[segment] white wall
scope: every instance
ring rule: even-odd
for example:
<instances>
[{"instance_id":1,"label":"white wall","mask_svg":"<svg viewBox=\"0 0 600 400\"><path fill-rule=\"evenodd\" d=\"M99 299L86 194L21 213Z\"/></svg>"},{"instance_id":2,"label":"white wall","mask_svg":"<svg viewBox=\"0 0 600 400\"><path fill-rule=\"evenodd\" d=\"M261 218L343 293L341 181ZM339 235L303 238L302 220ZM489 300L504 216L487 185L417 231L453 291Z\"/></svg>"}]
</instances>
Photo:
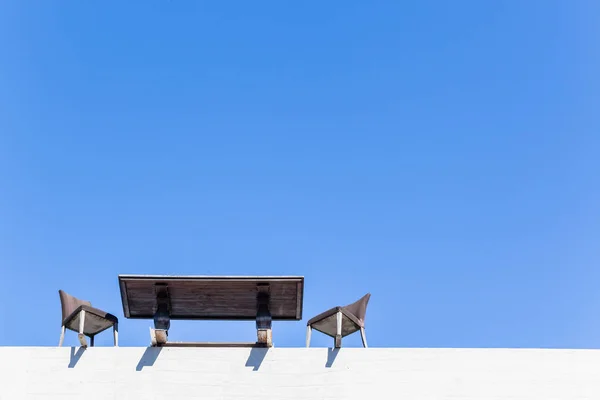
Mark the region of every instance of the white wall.
<instances>
[{"instance_id":1,"label":"white wall","mask_svg":"<svg viewBox=\"0 0 600 400\"><path fill-rule=\"evenodd\" d=\"M251 349L235 348L121 348L98 347L85 350L68 347L0 347L0 399L78 399L247 399L436 399L509 400L600 399L600 350L463 349L426 349L344 348L336 353L324 348L299 349L295 348Z\"/></svg>"}]
</instances>

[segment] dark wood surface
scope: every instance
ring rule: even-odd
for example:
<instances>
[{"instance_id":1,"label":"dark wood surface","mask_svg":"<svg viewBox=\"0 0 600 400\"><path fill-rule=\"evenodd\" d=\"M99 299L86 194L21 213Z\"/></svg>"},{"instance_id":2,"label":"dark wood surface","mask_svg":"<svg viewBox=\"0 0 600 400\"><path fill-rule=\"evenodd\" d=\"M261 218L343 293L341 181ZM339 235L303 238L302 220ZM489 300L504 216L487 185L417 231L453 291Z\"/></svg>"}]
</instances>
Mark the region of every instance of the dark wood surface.
<instances>
[{"instance_id":1,"label":"dark wood surface","mask_svg":"<svg viewBox=\"0 0 600 400\"><path fill-rule=\"evenodd\" d=\"M179 276L119 275L119 281L125 318L135 318L152 319L156 310L155 284L167 284L170 301L170 318L175 320L179 319L200 320L204 319L233 320L255 320L257 313L257 284L268 284L270 288L270 310L273 320L302 320L302 314L304 278L298 276L266 277L254 276L250 277L230 276Z\"/></svg>"}]
</instances>

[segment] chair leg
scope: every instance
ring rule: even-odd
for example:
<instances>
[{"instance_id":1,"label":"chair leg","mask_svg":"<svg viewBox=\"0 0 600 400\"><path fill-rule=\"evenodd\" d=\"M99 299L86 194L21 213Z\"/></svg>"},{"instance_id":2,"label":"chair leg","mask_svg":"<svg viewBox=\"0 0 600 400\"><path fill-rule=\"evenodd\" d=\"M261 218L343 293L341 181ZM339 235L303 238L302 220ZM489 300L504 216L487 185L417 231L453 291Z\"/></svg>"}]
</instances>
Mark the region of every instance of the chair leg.
<instances>
[{"instance_id":1,"label":"chair leg","mask_svg":"<svg viewBox=\"0 0 600 400\"><path fill-rule=\"evenodd\" d=\"M336 334L335 338L334 345L335 348L339 348L341 347L342 339L342 315L341 311L338 311L336 316L337 318L336 330Z\"/></svg>"},{"instance_id":2,"label":"chair leg","mask_svg":"<svg viewBox=\"0 0 600 400\"><path fill-rule=\"evenodd\" d=\"M95 336L91 335L93 336L90 336L90 347L94 347L94 344Z\"/></svg>"},{"instance_id":3,"label":"chair leg","mask_svg":"<svg viewBox=\"0 0 600 400\"><path fill-rule=\"evenodd\" d=\"M59 346L60 348L63 344L65 333L66 328L63 324L61 328L61 333L59 341Z\"/></svg>"},{"instance_id":4,"label":"chair leg","mask_svg":"<svg viewBox=\"0 0 600 400\"><path fill-rule=\"evenodd\" d=\"M307 325L306 342L306 346L307 348L310 347L311 335L312 331L312 327L309 325Z\"/></svg>"},{"instance_id":5,"label":"chair leg","mask_svg":"<svg viewBox=\"0 0 600 400\"><path fill-rule=\"evenodd\" d=\"M79 331L78 336L80 343L83 348L87 347L87 342L84 333L85 314L85 310L81 310L79 316Z\"/></svg>"},{"instance_id":6,"label":"chair leg","mask_svg":"<svg viewBox=\"0 0 600 400\"><path fill-rule=\"evenodd\" d=\"M360 329L362 341L364 348L366 348L368 347L367 344L366 336L364 327L360 327L362 328Z\"/></svg>"},{"instance_id":7,"label":"chair leg","mask_svg":"<svg viewBox=\"0 0 600 400\"><path fill-rule=\"evenodd\" d=\"M115 346L117 347L118 345L118 323L115 323L113 326L114 345Z\"/></svg>"}]
</instances>

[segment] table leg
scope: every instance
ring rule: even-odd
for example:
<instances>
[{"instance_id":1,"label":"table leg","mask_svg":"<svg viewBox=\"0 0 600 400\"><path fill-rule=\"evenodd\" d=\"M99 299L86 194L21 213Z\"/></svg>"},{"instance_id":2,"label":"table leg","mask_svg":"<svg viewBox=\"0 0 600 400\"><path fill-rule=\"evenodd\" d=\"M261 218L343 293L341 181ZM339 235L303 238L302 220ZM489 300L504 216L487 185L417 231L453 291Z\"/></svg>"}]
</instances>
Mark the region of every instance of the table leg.
<instances>
[{"instance_id":1,"label":"table leg","mask_svg":"<svg viewBox=\"0 0 600 400\"><path fill-rule=\"evenodd\" d=\"M170 299L168 291L168 286L165 284L156 284L155 289L157 305L157 309L154 315L154 329L150 329L151 341L152 345L154 346L166 343L170 326Z\"/></svg>"},{"instance_id":2,"label":"table leg","mask_svg":"<svg viewBox=\"0 0 600 400\"><path fill-rule=\"evenodd\" d=\"M257 312L256 323L258 343L272 348L272 317L270 311L270 289L269 285L257 285Z\"/></svg>"}]
</instances>

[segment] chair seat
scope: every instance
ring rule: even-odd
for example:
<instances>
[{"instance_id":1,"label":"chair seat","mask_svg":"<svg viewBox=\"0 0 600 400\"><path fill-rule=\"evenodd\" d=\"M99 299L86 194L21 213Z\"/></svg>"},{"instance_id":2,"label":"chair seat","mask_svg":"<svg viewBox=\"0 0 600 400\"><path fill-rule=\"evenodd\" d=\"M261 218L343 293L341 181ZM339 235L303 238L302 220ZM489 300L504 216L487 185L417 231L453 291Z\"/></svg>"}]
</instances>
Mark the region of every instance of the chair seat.
<instances>
[{"instance_id":1,"label":"chair seat","mask_svg":"<svg viewBox=\"0 0 600 400\"><path fill-rule=\"evenodd\" d=\"M78 332L79 328L80 311L84 310L85 312L84 334L88 336L93 336L111 327L116 323L118 323L118 318L115 316L102 310L86 305L81 305L66 318L64 324L66 328Z\"/></svg>"},{"instance_id":2,"label":"chair seat","mask_svg":"<svg viewBox=\"0 0 600 400\"><path fill-rule=\"evenodd\" d=\"M342 336L346 336L360 330L360 328L364 326L355 316L349 313L342 307L338 306L330 309L310 319L307 324L311 326L314 329L330 336L335 337L337 329L337 313L342 312Z\"/></svg>"}]
</instances>

